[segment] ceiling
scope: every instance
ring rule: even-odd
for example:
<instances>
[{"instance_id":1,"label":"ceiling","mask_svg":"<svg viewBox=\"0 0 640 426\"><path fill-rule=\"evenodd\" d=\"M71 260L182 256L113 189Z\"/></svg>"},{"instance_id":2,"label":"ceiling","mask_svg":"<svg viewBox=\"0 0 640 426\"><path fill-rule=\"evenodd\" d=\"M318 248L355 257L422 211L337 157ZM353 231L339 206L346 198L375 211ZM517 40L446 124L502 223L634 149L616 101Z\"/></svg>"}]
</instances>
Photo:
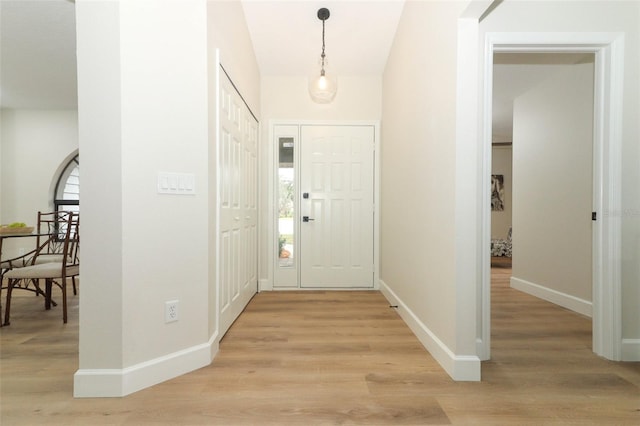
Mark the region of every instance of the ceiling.
<instances>
[{"instance_id":1,"label":"ceiling","mask_svg":"<svg viewBox=\"0 0 640 426\"><path fill-rule=\"evenodd\" d=\"M293 1L241 0L261 73L265 75L309 75L317 65L322 48L322 21L317 18L317 10L321 7L330 8L331 16L326 22L326 52L331 72L342 75L382 74L405 0L347 0L331 1L299 0ZM69 0L0 0L0 64L1 106L7 108L73 108L77 106L75 46L75 4Z\"/></svg>"},{"instance_id":2,"label":"ceiling","mask_svg":"<svg viewBox=\"0 0 640 426\"><path fill-rule=\"evenodd\" d=\"M36 1L14 0L0 0L0 106L8 108L24 108L61 109L77 107L77 89L75 46L75 7L72 2L65 0L46 0Z\"/></svg>"},{"instance_id":3,"label":"ceiling","mask_svg":"<svg viewBox=\"0 0 640 426\"><path fill-rule=\"evenodd\" d=\"M326 55L332 71L339 75L382 75L404 4L404 0L368 1L315 1L287 1L243 0L242 3L261 74L266 75L307 75L312 73L317 66L322 49L322 22L317 16L318 8L327 7L331 13L325 24Z\"/></svg>"},{"instance_id":4,"label":"ceiling","mask_svg":"<svg viewBox=\"0 0 640 426\"><path fill-rule=\"evenodd\" d=\"M328 1L306 0L241 0L259 66L262 75L310 75L317 65L322 45L322 22L315 16L320 6L329 8L332 14L326 22L326 51L331 71L339 75L382 75L404 4L404 0L338 0ZM0 106L5 108L56 109L77 108L77 85L75 47L75 6L72 0L0 0ZM494 74L494 133L507 140L511 131L513 97L522 93L544 74L540 71L556 63L577 63L585 59L575 55L510 54L496 55Z\"/></svg>"},{"instance_id":5,"label":"ceiling","mask_svg":"<svg viewBox=\"0 0 640 426\"><path fill-rule=\"evenodd\" d=\"M496 53L494 57L493 82L493 106L492 117L493 121L492 130L494 142L512 142L513 124L513 103L515 98L523 94L543 81L556 71L559 65L570 65L594 62L594 55L590 53Z\"/></svg>"}]
</instances>

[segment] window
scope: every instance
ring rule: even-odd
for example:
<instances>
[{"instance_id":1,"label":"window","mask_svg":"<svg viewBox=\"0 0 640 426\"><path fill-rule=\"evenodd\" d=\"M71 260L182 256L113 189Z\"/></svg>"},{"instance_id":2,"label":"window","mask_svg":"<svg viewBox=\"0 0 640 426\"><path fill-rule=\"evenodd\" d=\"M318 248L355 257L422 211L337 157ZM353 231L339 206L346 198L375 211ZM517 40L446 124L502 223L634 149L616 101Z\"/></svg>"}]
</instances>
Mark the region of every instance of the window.
<instances>
[{"instance_id":1,"label":"window","mask_svg":"<svg viewBox=\"0 0 640 426\"><path fill-rule=\"evenodd\" d=\"M79 212L80 185L79 180L79 155L75 155L67 164L62 171L56 184L54 198L54 206L56 211L63 210Z\"/></svg>"},{"instance_id":2,"label":"window","mask_svg":"<svg viewBox=\"0 0 640 426\"><path fill-rule=\"evenodd\" d=\"M278 179L278 247L279 266L290 268L294 266L294 209L295 205L294 196L294 138L290 137L280 137L279 142Z\"/></svg>"}]
</instances>

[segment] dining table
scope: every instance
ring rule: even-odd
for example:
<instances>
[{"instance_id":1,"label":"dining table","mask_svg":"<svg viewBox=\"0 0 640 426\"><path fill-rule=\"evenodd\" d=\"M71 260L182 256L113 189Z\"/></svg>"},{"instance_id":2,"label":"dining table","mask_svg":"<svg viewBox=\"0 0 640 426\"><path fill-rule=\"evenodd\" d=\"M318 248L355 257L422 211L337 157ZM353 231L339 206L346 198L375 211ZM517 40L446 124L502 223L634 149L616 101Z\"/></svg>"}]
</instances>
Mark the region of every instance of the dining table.
<instances>
[{"instance_id":1,"label":"dining table","mask_svg":"<svg viewBox=\"0 0 640 426\"><path fill-rule=\"evenodd\" d=\"M18 258L25 255L22 253L18 253L9 257L3 254L3 250L4 240L16 239L29 238L46 237L50 237L52 235L50 233L34 231L32 227L26 231L17 230L13 232L6 230L11 228L3 228L0 231L0 264L5 264L3 263L16 258ZM32 250L32 251L36 249L35 245Z\"/></svg>"}]
</instances>

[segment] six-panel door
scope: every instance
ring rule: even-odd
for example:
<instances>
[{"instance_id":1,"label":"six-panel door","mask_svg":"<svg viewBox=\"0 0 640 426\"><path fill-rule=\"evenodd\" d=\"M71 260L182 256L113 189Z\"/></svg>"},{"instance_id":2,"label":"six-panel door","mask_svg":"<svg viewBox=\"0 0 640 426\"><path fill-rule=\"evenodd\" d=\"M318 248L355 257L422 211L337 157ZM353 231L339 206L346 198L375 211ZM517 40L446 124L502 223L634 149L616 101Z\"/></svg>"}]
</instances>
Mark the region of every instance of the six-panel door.
<instances>
[{"instance_id":1,"label":"six-panel door","mask_svg":"<svg viewBox=\"0 0 640 426\"><path fill-rule=\"evenodd\" d=\"M300 197L300 286L304 288L373 288L374 241L374 126L302 125L301 130L300 193L309 195Z\"/></svg>"}]
</instances>

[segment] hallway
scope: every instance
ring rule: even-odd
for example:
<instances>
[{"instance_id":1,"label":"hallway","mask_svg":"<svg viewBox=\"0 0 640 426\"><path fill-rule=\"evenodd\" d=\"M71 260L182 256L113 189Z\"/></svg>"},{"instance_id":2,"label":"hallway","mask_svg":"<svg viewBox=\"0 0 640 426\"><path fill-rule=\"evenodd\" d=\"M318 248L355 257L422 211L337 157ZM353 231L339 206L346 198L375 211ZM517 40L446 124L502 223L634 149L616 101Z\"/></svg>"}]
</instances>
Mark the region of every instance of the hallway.
<instances>
[{"instance_id":1,"label":"hallway","mask_svg":"<svg viewBox=\"0 0 640 426\"><path fill-rule=\"evenodd\" d=\"M493 360L483 363L482 383L454 382L429 355L379 292L264 292L256 295L219 345L220 351L210 366L122 398L72 399L72 376L77 368L77 297L71 297L70 322L64 327L57 309L43 313L42 304L29 293L15 298L11 326L1 329L1 391L2 409L0 420L3 425L69 424L152 425L240 424L267 425L361 424L372 425L478 424L495 425L550 424L607 424L630 425L640 423L640 363L613 363L596 357L591 351L590 320L507 287L509 268L494 268L493 305Z\"/></svg>"}]
</instances>

